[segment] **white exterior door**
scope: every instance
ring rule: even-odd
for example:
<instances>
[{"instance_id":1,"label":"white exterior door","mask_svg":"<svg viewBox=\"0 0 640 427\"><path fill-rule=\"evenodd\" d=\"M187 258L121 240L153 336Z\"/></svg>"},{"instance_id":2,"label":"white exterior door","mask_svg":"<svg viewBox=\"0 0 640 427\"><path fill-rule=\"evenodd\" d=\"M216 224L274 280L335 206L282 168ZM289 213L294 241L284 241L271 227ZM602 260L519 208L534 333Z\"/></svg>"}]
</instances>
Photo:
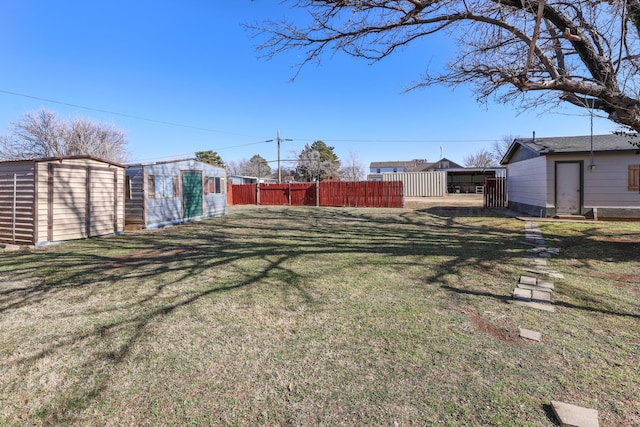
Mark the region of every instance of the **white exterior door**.
<instances>
[{"instance_id":1,"label":"white exterior door","mask_svg":"<svg viewBox=\"0 0 640 427\"><path fill-rule=\"evenodd\" d=\"M582 190L581 185L581 163L577 162L556 162L556 213L563 214L581 214L581 194Z\"/></svg>"}]
</instances>

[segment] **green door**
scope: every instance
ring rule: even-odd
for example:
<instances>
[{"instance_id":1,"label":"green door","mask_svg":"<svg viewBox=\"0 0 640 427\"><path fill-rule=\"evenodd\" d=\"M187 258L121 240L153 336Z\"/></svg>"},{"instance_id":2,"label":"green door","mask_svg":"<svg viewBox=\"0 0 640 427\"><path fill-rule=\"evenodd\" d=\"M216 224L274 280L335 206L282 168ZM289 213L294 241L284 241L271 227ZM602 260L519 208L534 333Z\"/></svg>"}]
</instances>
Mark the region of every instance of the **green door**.
<instances>
[{"instance_id":1,"label":"green door","mask_svg":"<svg viewBox=\"0 0 640 427\"><path fill-rule=\"evenodd\" d=\"M201 216L203 213L202 196L203 198L202 179L201 172L182 172L183 192L183 204L184 218L189 218Z\"/></svg>"}]
</instances>

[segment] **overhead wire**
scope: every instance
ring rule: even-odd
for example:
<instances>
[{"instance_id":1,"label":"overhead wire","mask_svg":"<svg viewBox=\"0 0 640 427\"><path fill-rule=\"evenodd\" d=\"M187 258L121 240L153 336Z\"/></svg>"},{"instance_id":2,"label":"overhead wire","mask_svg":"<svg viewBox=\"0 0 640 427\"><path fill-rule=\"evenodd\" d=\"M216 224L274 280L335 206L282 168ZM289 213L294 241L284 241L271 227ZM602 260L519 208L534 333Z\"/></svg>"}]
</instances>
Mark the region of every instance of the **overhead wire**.
<instances>
[{"instance_id":1,"label":"overhead wire","mask_svg":"<svg viewBox=\"0 0 640 427\"><path fill-rule=\"evenodd\" d=\"M241 133L202 127L173 122L146 117L78 104L6 90L0 88L0 93L15 96L76 108L112 115L159 124L215 133L248 137L255 137L255 135L249 135ZM307 141L316 141L320 140L331 143L340 142L363 143L428 143L485 142L492 142L496 139L453 139L449 140L441 139L350 139L296 138L289 139L302 142ZM230 146L224 147L216 148L212 151L222 151L247 146L255 145L274 141L274 139L267 139L258 141ZM161 159L170 159L191 157L194 153L185 153L176 155L143 159L137 159L134 161L153 161Z\"/></svg>"},{"instance_id":2,"label":"overhead wire","mask_svg":"<svg viewBox=\"0 0 640 427\"><path fill-rule=\"evenodd\" d=\"M200 127L150 118L123 113L77 104L60 101L6 90L0 88L0 93L38 100L51 103L103 113L123 117L166 125L192 129L208 132L218 133L241 136L251 137L255 137L255 135L250 135L233 132Z\"/></svg>"}]
</instances>

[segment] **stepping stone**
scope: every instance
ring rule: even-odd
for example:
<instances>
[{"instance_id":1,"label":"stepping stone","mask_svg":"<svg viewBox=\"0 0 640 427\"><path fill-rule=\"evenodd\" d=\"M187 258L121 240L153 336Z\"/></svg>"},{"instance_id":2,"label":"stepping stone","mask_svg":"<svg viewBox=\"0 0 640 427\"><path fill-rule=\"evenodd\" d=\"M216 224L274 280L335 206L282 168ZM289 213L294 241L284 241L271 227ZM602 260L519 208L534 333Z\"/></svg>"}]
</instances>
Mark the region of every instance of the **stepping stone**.
<instances>
[{"instance_id":1,"label":"stepping stone","mask_svg":"<svg viewBox=\"0 0 640 427\"><path fill-rule=\"evenodd\" d=\"M526 257L522 259L525 264L540 266L546 266L548 265L547 261L542 259L530 257Z\"/></svg>"},{"instance_id":2,"label":"stepping stone","mask_svg":"<svg viewBox=\"0 0 640 427\"><path fill-rule=\"evenodd\" d=\"M598 414L597 410L582 407L558 401L551 401L551 406L561 425L568 427L599 427Z\"/></svg>"},{"instance_id":3,"label":"stepping stone","mask_svg":"<svg viewBox=\"0 0 640 427\"><path fill-rule=\"evenodd\" d=\"M543 258L547 258L551 256L552 255L547 252L540 252L538 255L538 256Z\"/></svg>"},{"instance_id":4,"label":"stepping stone","mask_svg":"<svg viewBox=\"0 0 640 427\"><path fill-rule=\"evenodd\" d=\"M541 333L536 331L529 330L524 328L519 328L519 335L520 337L539 342L541 339Z\"/></svg>"},{"instance_id":5,"label":"stepping stone","mask_svg":"<svg viewBox=\"0 0 640 427\"><path fill-rule=\"evenodd\" d=\"M523 301L515 300L514 303L518 305L519 305L549 312L555 312L555 308L551 304L535 302L531 301Z\"/></svg>"},{"instance_id":6,"label":"stepping stone","mask_svg":"<svg viewBox=\"0 0 640 427\"><path fill-rule=\"evenodd\" d=\"M538 246L538 244L533 242L527 241L520 241L521 244L523 244L536 247Z\"/></svg>"},{"instance_id":7,"label":"stepping stone","mask_svg":"<svg viewBox=\"0 0 640 427\"><path fill-rule=\"evenodd\" d=\"M554 272L550 272L549 275L551 277L560 279L564 279L564 275L560 273Z\"/></svg>"},{"instance_id":8,"label":"stepping stone","mask_svg":"<svg viewBox=\"0 0 640 427\"><path fill-rule=\"evenodd\" d=\"M527 249L526 253L534 253L538 254L539 253L546 252L547 250L548 249L544 246L536 246L536 247L531 249Z\"/></svg>"},{"instance_id":9,"label":"stepping stone","mask_svg":"<svg viewBox=\"0 0 640 427\"><path fill-rule=\"evenodd\" d=\"M520 276L519 283L529 285L536 285L537 283L537 278L533 277L525 276Z\"/></svg>"},{"instance_id":10,"label":"stepping stone","mask_svg":"<svg viewBox=\"0 0 640 427\"><path fill-rule=\"evenodd\" d=\"M551 301L551 296L550 292L547 291L531 290L531 301L535 302L546 303L550 303Z\"/></svg>"},{"instance_id":11,"label":"stepping stone","mask_svg":"<svg viewBox=\"0 0 640 427\"><path fill-rule=\"evenodd\" d=\"M554 285L552 281L540 279L537 279L537 284L535 284L539 287L545 288L550 290L554 289Z\"/></svg>"},{"instance_id":12,"label":"stepping stone","mask_svg":"<svg viewBox=\"0 0 640 427\"><path fill-rule=\"evenodd\" d=\"M523 266L523 270L526 272L541 275L548 275L551 273L553 273L549 270L540 268L524 267Z\"/></svg>"},{"instance_id":13,"label":"stepping stone","mask_svg":"<svg viewBox=\"0 0 640 427\"><path fill-rule=\"evenodd\" d=\"M513 292L513 298L517 300L524 301L531 301L532 296L532 292L533 291L524 289L516 288Z\"/></svg>"},{"instance_id":14,"label":"stepping stone","mask_svg":"<svg viewBox=\"0 0 640 427\"><path fill-rule=\"evenodd\" d=\"M538 291L542 292L551 293L552 289L533 285L529 285L518 283L517 287L521 289L525 289L533 291Z\"/></svg>"}]
</instances>

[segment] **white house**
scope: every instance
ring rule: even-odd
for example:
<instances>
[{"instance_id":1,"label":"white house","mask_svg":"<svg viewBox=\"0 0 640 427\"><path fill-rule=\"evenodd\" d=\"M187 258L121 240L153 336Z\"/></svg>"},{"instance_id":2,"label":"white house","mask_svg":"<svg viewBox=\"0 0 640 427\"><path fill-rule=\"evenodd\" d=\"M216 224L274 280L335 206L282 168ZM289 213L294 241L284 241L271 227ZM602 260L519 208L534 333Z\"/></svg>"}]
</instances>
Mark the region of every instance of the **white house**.
<instances>
[{"instance_id":1,"label":"white house","mask_svg":"<svg viewBox=\"0 0 640 427\"><path fill-rule=\"evenodd\" d=\"M629 142L629 137L614 135L605 135L541 138L521 138L514 140L501 162L507 169L507 189L510 208L531 215L546 217L565 215L581 215L598 218L640 218L640 149Z\"/></svg>"}]
</instances>

